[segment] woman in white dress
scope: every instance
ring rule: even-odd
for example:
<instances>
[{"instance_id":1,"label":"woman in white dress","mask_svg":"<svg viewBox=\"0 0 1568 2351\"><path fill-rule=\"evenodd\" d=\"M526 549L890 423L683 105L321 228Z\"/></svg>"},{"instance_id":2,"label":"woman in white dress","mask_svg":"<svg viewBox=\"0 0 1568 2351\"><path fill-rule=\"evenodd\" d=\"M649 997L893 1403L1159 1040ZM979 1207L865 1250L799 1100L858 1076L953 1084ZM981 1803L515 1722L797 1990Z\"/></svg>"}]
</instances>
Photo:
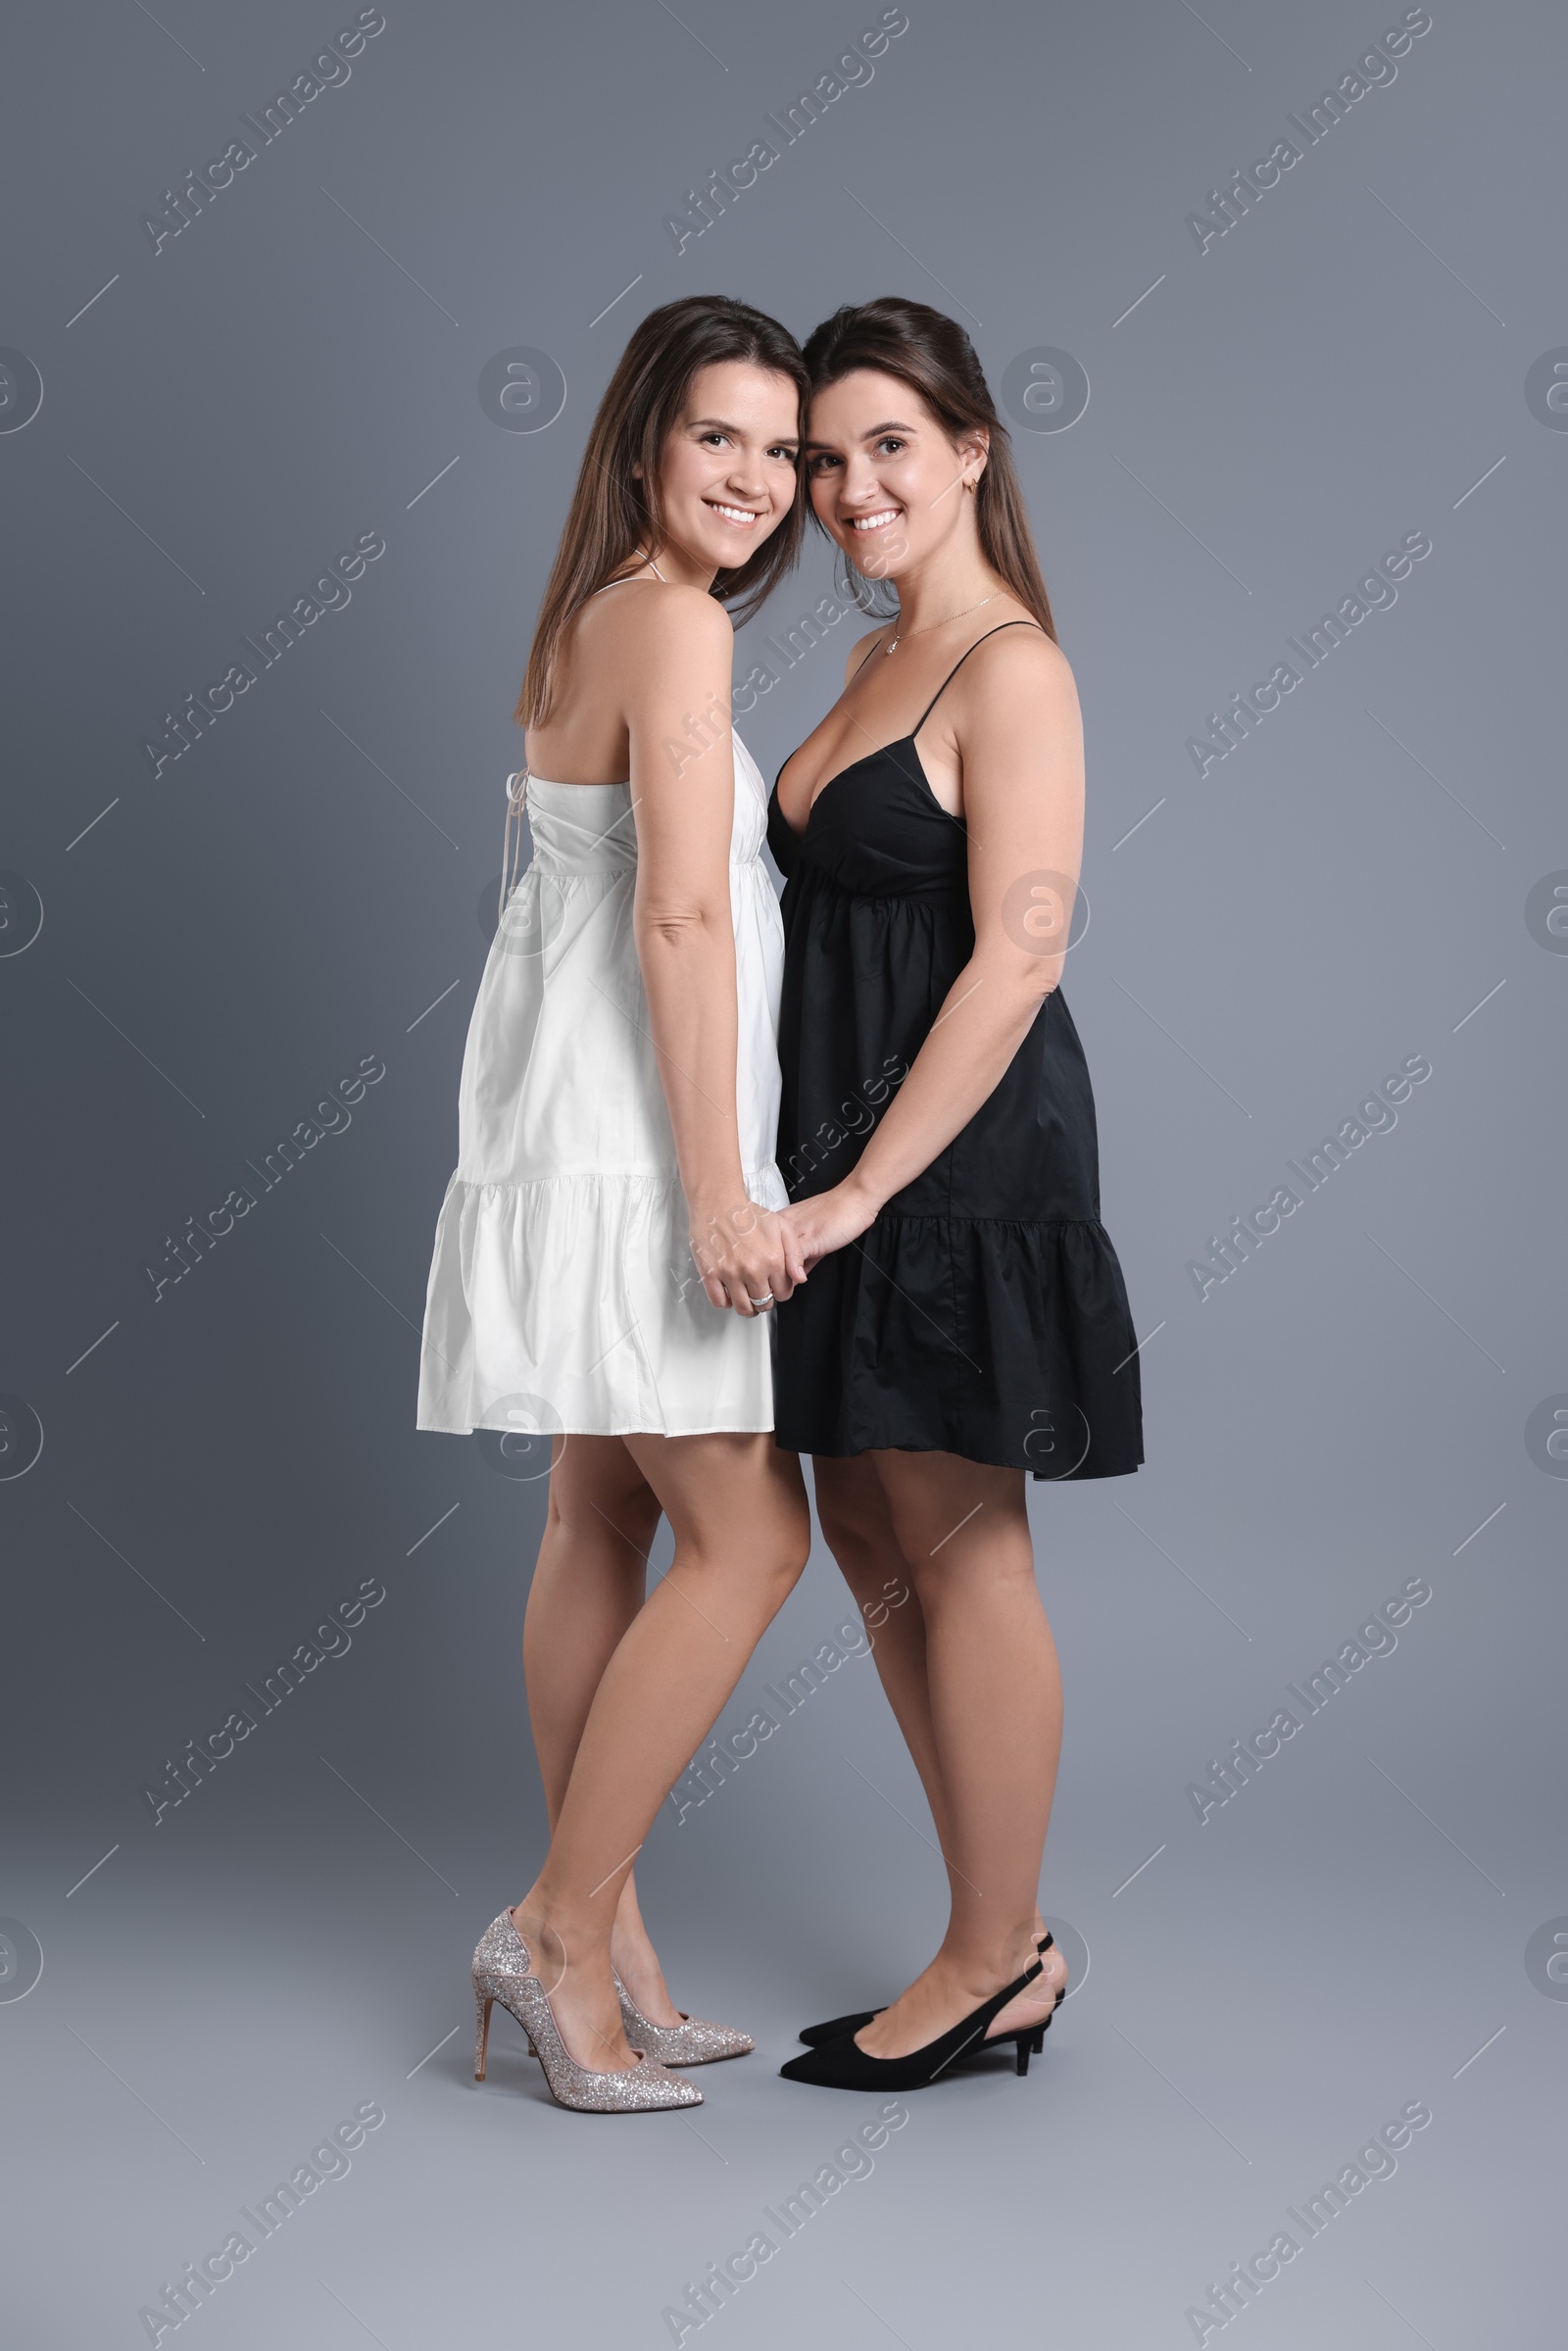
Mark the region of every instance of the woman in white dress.
<instances>
[{"instance_id":1,"label":"woman in white dress","mask_svg":"<svg viewBox=\"0 0 1568 2351\"><path fill-rule=\"evenodd\" d=\"M761 777L729 726L733 603L752 610L795 557L804 514L798 461L805 373L796 343L774 320L727 299L702 296L664 306L638 327L600 405L537 626L517 711L527 758L511 799L532 827L533 860L506 900L468 1030L461 1086L459 1162L440 1213L427 1296L416 1424L422 1429L550 1436L548 1517L525 1617L523 1665L553 1840L534 1886L485 1932L473 1961L481 2079L491 2004L500 1999L521 2023L561 2103L605 2112L699 2104L696 2086L666 2069L749 2050L749 2037L675 2010L639 1914L630 1866L666 1792L705 1736L806 1561L810 1534L798 1458L774 1445L768 1311L803 1275L773 1156L779 1094L776 1030L783 945L777 899L759 857L766 819ZM673 1566L645 1599L646 1558L662 1513L676 1538Z\"/></svg>"}]
</instances>

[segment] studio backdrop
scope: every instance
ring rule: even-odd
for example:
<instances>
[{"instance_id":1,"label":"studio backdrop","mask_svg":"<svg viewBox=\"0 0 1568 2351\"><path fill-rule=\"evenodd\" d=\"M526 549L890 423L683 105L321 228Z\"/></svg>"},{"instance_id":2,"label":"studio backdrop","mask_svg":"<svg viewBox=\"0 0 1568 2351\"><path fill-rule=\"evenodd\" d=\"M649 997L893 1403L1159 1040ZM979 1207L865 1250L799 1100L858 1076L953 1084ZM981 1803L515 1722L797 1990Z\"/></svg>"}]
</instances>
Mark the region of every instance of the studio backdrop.
<instances>
[{"instance_id":1,"label":"studio backdrop","mask_svg":"<svg viewBox=\"0 0 1568 2351\"><path fill-rule=\"evenodd\" d=\"M6 1170L0 1482L7 1641L0 2018L17 2344L302 2346L998 2343L1341 2345L1546 2343L1568 1991L1561 1759L1568 1407L1560 1200L1568 881L1557 680L1568 407L1560 18L1543 4L1006 0L596 0L87 6L22 10L9 38L0 411L8 692L0 920ZM466 1968L479 1929L528 1885L545 1846L517 1645L546 1491L540 1445L414 1433L420 1317L469 1010L496 919L514 696L590 417L631 326L654 306L701 290L745 297L804 334L838 305L895 292L940 307L971 333L1008 425L1087 729L1085 895L1063 983L1096 1077L1103 1192L1140 1340L1149 1458L1135 1479L1030 1486L1039 1573L1067 1677L1066 1748L1041 1891L1075 1985L1026 2082L982 2064L885 2120L777 2082L800 2021L896 1990L941 1932L942 1862L857 1610L821 1546L650 1837L638 1881L676 1996L756 2033L758 2056L711 2072L702 2113L613 2125L559 2113L511 2029L473 2084ZM861 626L817 535L736 646L735 722L768 776L828 708Z\"/></svg>"}]
</instances>

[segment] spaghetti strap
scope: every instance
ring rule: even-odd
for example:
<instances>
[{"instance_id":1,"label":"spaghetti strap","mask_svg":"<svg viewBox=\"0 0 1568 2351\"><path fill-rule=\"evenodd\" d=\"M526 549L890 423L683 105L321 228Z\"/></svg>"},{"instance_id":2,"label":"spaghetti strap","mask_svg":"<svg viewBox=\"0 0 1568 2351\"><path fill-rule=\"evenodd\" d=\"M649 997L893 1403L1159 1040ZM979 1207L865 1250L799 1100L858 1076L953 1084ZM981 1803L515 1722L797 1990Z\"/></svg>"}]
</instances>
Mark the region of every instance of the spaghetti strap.
<instances>
[{"instance_id":1,"label":"spaghetti strap","mask_svg":"<svg viewBox=\"0 0 1568 2351\"><path fill-rule=\"evenodd\" d=\"M1014 620L998 624L986 632L969 647L954 666L932 697L920 718L906 739L911 741L920 731L947 686L974 651L992 635L1014 626L1040 627L1038 622Z\"/></svg>"},{"instance_id":2,"label":"spaghetti strap","mask_svg":"<svg viewBox=\"0 0 1568 2351\"><path fill-rule=\"evenodd\" d=\"M615 585L628 584L646 576L635 572L621 574L603 583L590 593L586 601ZM669 584L659 570L657 564L651 556L643 559L647 563L655 580L662 584Z\"/></svg>"},{"instance_id":3,"label":"spaghetti strap","mask_svg":"<svg viewBox=\"0 0 1568 2351\"><path fill-rule=\"evenodd\" d=\"M876 639L868 639L866 652L852 673L847 683L853 683L868 663L872 654L876 649Z\"/></svg>"},{"instance_id":4,"label":"spaghetti strap","mask_svg":"<svg viewBox=\"0 0 1568 2351\"><path fill-rule=\"evenodd\" d=\"M520 866L514 862L520 857L522 819L526 811L527 786L530 779L528 770L525 766L506 777L507 811L504 848L504 866L498 910L498 923L504 916L507 903L520 875Z\"/></svg>"}]
</instances>

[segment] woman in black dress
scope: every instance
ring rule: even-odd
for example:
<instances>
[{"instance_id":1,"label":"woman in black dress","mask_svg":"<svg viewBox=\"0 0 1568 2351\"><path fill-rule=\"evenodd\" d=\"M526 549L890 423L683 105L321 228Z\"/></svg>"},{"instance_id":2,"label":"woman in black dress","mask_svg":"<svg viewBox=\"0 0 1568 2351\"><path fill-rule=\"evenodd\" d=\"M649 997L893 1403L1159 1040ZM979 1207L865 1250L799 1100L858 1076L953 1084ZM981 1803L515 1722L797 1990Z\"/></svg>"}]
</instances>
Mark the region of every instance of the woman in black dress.
<instances>
[{"instance_id":1,"label":"woman in black dress","mask_svg":"<svg viewBox=\"0 0 1568 2351\"><path fill-rule=\"evenodd\" d=\"M1059 649L1005 435L964 331L926 306L888 298L836 314L806 345L813 386L806 454L814 515L862 580L895 583L898 616L852 652L841 701L782 769L770 804L769 844L787 881L779 1163L809 1281L777 1310L777 1443L811 1454L822 1531L876 1633L878 1669L923 1783L950 1874L951 1921L938 1955L891 2006L807 2029L810 2050L782 2069L793 2080L870 2088L919 2087L980 2038L1010 2041L1022 2071L1066 1985L1066 1965L1045 1932L1036 1896L1060 1738L1060 1675L1034 1575L1024 1480L1124 1475L1143 1460L1137 1347L1119 1263L1100 1216L1095 1110L1087 1064L1059 984L1072 931L1083 825L1082 733L1071 671Z\"/></svg>"}]
</instances>

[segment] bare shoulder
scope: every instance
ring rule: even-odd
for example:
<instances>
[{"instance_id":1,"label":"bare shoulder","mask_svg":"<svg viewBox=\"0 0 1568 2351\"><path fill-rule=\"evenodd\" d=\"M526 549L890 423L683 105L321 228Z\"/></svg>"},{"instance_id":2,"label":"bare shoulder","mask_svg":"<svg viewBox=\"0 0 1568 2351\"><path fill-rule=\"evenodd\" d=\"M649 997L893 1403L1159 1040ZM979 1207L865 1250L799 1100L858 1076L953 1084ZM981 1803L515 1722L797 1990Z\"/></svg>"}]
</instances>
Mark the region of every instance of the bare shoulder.
<instances>
[{"instance_id":1,"label":"bare shoulder","mask_svg":"<svg viewBox=\"0 0 1568 2351\"><path fill-rule=\"evenodd\" d=\"M968 666L995 683L1008 682L1022 690L1068 695L1076 693L1072 670L1062 648L1038 625L1003 625L982 641Z\"/></svg>"},{"instance_id":2,"label":"bare shoulder","mask_svg":"<svg viewBox=\"0 0 1568 2351\"><path fill-rule=\"evenodd\" d=\"M969 722L990 719L1014 724L1079 722L1078 695L1071 667L1059 645L1037 626L1004 626L977 645L954 683L959 688L956 710Z\"/></svg>"},{"instance_id":3,"label":"bare shoulder","mask_svg":"<svg viewBox=\"0 0 1568 2351\"><path fill-rule=\"evenodd\" d=\"M728 658L733 648L733 626L722 605L704 590L675 583L640 581L624 583L602 601L600 619L607 643L633 660L645 655L658 660L667 659L672 650L683 649L706 661L718 651Z\"/></svg>"},{"instance_id":4,"label":"bare shoulder","mask_svg":"<svg viewBox=\"0 0 1568 2351\"><path fill-rule=\"evenodd\" d=\"M895 624L891 621L869 635L861 638L851 648L846 661L845 681L846 687L871 658L873 650L884 644Z\"/></svg>"}]
</instances>

